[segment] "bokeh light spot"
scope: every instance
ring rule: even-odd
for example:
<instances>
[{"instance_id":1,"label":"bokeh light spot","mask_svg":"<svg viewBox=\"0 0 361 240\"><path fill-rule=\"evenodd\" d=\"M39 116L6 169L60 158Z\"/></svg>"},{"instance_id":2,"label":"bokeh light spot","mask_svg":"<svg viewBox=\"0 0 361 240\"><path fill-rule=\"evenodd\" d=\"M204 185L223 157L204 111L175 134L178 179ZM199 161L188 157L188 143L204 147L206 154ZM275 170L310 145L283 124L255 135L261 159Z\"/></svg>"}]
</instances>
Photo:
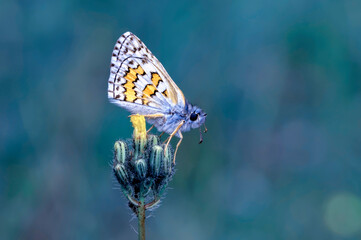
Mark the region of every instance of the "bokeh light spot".
<instances>
[{"instance_id":1,"label":"bokeh light spot","mask_svg":"<svg viewBox=\"0 0 361 240\"><path fill-rule=\"evenodd\" d=\"M330 198L326 205L325 218L325 222L328 228L333 232L339 235L344 236L350 236L358 232L361 228L361 199L352 194L348 193L342 193L334 196Z\"/></svg>"}]
</instances>

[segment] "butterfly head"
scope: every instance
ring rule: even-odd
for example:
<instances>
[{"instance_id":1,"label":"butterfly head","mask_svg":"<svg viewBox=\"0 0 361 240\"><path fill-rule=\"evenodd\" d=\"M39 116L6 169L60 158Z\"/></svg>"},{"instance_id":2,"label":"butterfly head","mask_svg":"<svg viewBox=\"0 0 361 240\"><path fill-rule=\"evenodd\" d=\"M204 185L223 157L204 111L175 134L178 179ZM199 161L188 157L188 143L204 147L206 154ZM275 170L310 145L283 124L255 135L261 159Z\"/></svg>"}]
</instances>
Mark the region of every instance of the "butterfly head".
<instances>
[{"instance_id":1,"label":"butterfly head","mask_svg":"<svg viewBox=\"0 0 361 240\"><path fill-rule=\"evenodd\" d=\"M191 126L191 128L198 128L205 123L206 118L207 114L201 109L199 107L195 106L189 104L187 118L187 120L186 120L189 126Z\"/></svg>"}]
</instances>

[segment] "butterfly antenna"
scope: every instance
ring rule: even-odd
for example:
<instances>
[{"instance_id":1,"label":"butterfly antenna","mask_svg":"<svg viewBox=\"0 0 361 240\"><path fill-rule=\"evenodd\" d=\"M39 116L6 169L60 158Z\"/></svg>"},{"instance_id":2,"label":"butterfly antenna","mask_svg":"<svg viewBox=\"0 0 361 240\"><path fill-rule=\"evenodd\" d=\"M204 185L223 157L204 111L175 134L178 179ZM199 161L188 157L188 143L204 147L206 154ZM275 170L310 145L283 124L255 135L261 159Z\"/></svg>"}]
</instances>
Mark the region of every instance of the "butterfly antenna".
<instances>
[{"instance_id":1,"label":"butterfly antenna","mask_svg":"<svg viewBox=\"0 0 361 240\"><path fill-rule=\"evenodd\" d=\"M208 130L206 127L205 122L204 124L204 128L205 128L204 132L205 134Z\"/></svg>"},{"instance_id":2,"label":"butterfly antenna","mask_svg":"<svg viewBox=\"0 0 361 240\"><path fill-rule=\"evenodd\" d=\"M201 128L198 129L200 129L199 133L200 131L200 139L199 143L200 145L203 141L202 132Z\"/></svg>"}]
</instances>

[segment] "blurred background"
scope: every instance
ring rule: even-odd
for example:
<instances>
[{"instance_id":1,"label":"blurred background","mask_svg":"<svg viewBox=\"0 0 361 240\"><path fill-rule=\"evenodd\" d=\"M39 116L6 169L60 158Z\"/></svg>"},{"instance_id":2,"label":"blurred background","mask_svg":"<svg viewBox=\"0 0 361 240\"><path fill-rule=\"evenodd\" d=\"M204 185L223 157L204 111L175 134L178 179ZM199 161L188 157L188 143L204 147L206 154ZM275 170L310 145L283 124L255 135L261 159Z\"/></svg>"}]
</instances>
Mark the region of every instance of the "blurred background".
<instances>
[{"instance_id":1,"label":"blurred background","mask_svg":"<svg viewBox=\"0 0 361 240\"><path fill-rule=\"evenodd\" d=\"M199 146L199 131L185 133L177 158L177 172L161 207L150 214L147 220L147 239L235 240L282 239L361 239L361 30L361 2L356 0L344 1L309 0L279 1L190 1L69 1L22 1L2 0L0 11L0 239L136 239L137 224L115 182L110 165L114 140L131 137L132 131L127 112L107 101L107 84L112 49L118 37L126 31L135 33L159 59L190 102L203 108L208 114L204 143Z\"/></svg>"}]
</instances>

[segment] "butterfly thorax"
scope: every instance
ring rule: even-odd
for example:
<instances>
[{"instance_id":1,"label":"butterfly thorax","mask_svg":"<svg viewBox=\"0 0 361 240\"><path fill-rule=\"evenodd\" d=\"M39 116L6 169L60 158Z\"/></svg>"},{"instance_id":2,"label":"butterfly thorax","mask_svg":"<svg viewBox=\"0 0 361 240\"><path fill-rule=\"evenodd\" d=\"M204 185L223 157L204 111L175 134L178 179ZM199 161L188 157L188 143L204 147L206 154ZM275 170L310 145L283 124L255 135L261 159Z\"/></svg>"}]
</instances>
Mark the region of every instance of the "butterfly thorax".
<instances>
[{"instance_id":1,"label":"butterfly thorax","mask_svg":"<svg viewBox=\"0 0 361 240\"><path fill-rule=\"evenodd\" d=\"M194 128L199 128L205 121L207 115L200 108L189 103L186 103L185 107L175 106L167 112L165 113L163 118L152 119L148 119L147 122L154 125L158 131L163 132L170 134L178 127L180 123L184 121L184 123L180 129L181 132L186 132ZM179 136L178 132L175 136ZM191 116L193 116L198 116L195 118Z\"/></svg>"}]
</instances>

